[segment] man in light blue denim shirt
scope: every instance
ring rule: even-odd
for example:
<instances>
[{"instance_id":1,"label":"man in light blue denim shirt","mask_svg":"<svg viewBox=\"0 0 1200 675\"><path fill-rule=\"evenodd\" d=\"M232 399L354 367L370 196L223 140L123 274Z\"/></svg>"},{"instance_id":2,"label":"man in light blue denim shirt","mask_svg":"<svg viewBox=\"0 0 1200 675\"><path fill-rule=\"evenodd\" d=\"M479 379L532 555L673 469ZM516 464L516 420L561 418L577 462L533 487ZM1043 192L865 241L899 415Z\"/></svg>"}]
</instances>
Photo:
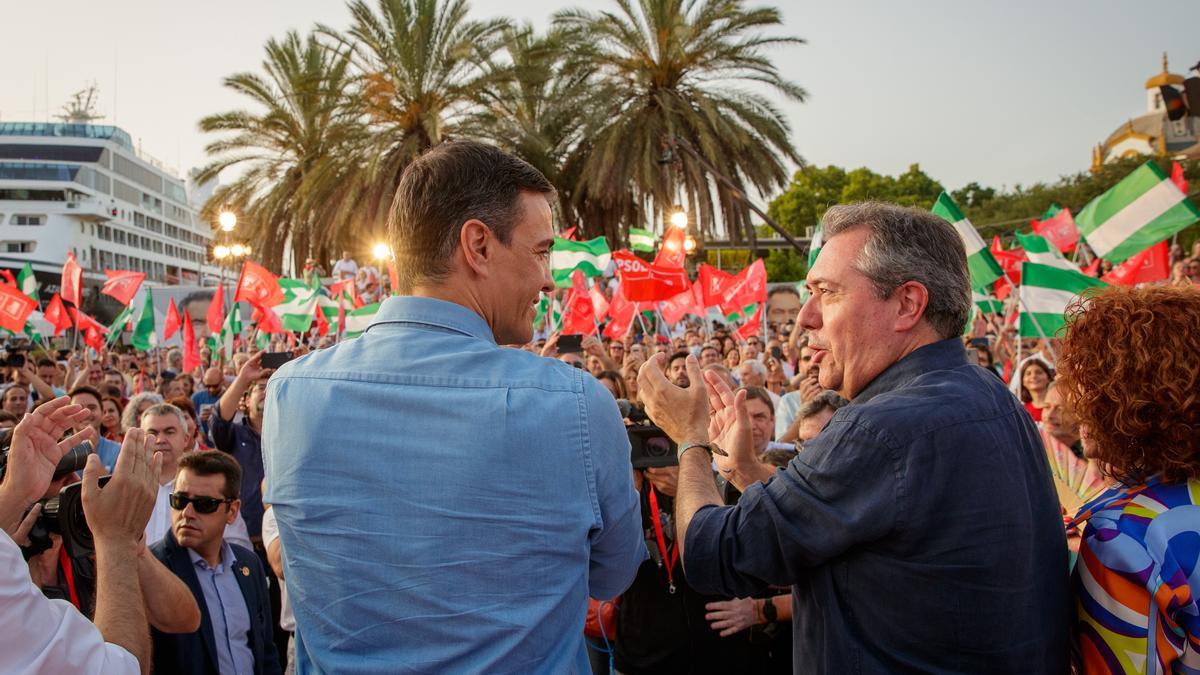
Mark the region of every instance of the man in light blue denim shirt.
<instances>
[{"instance_id":1,"label":"man in light blue denim shirt","mask_svg":"<svg viewBox=\"0 0 1200 675\"><path fill-rule=\"evenodd\" d=\"M548 260L554 237L548 201L554 190L536 169L488 145L459 141L440 145L405 169L388 222L404 296L387 299L364 335L289 363L270 377L263 435L268 501L277 514L289 593L295 611L297 672L588 673L588 662L582 632L588 596L609 599L626 590L645 554L637 496L632 485L627 436L612 396L587 372L504 345L529 342L537 299L554 288Z\"/></svg>"}]
</instances>

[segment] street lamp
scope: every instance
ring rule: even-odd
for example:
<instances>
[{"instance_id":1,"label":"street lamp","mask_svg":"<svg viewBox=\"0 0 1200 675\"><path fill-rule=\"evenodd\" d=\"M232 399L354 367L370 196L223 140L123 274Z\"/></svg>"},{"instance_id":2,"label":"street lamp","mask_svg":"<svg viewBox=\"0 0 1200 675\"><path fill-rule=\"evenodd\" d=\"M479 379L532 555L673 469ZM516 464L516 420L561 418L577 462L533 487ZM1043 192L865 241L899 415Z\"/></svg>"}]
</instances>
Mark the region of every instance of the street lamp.
<instances>
[{"instance_id":1,"label":"street lamp","mask_svg":"<svg viewBox=\"0 0 1200 675\"><path fill-rule=\"evenodd\" d=\"M683 228L687 226L688 222L688 217L686 212L682 209L678 209L669 216L669 221L672 226Z\"/></svg>"},{"instance_id":2,"label":"street lamp","mask_svg":"<svg viewBox=\"0 0 1200 675\"><path fill-rule=\"evenodd\" d=\"M390 247L386 244L381 242L375 244L372 249L374 258L380 261L384 261L390 259L391 255Z\"/></svg>"},{"instance_id":3,"label":"street lamp","mask_svg":"<svg viewBox=\"0 0 1200 675\"><path fill-rule=\"evenodd\" d=\"M235 257L241 257L245 255L245 249L243 245L239 243L234 243L230 248L230 253Z\"/></svg>"},{"instance_id":4,"label":"street lamp","mask_svg":"<svg viewBox=\"0 0 1200 675\"><path fill-rule=\"evenodd\" d=\"M227 232L233 231L237 223L237 217L235 213L228 210L223 210L218 217L218 222L222 231Z\"/></svg>"},{"instance_id":5,"label":"street lamp","mask_svg":"<svg viewBox=\"0 0 1200 675\"><path fill-rule=\"evenodd\" d=\"M216 245L213 250L213 255L215 259L222 263L231 253L230 247L224 245Z\"/></svg>"}]
</instances>

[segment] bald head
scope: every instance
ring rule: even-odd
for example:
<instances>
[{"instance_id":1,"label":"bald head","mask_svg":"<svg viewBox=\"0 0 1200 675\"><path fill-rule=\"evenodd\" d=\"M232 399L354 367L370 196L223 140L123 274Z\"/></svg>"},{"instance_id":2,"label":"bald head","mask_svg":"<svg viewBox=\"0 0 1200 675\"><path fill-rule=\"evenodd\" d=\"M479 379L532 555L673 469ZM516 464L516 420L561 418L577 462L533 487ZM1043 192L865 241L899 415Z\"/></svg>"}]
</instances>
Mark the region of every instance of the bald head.
<instances>
[{"instance_id":1,"label":"bald head","mask_svg":"<svg viewBox=\"0 0 1200 675\"><path fill-rule=\"evenodd\" d=\"M202 383L205 389L209 394L214 396L218 395L223 387L225 381L223 371L218 367L210 367L204 373L202 379Z\"/></svg>"}]
</instances>

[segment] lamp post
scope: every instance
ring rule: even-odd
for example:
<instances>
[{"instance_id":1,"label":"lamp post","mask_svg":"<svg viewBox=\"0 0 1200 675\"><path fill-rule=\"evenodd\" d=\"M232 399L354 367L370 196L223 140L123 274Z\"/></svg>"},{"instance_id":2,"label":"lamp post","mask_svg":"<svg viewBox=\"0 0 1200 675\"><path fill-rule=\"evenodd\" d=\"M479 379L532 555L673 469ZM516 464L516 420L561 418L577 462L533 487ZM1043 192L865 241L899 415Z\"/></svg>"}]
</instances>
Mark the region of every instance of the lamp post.
<instances>
[{"instance_id":1,"label":"lamp post","mask_svg":"<svg viewBox=\"0 0 1200 675\"><path fill-rule=\"evenodd\" d=\"M226 261L233 262L250 254L251 248L238 242L218 243L213 250L213 257L219 268L219 283L223 288ZM218 224L219 228L217 240L227 239L236 227L238 220L236 213L228 209L223 209L218 216ZM223 238L222 234L228 235Z\"/></svg>"}]
</instances>

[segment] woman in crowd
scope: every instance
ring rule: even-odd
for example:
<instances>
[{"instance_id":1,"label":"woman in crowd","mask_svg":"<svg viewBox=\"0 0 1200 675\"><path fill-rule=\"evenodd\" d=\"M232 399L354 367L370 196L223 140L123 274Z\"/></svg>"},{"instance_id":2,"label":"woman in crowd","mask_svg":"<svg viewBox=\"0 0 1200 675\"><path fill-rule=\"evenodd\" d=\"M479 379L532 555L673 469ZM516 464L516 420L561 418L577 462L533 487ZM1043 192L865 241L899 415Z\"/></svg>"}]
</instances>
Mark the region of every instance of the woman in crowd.
<instances>
[{"instance_id":1,"label":"woman in crowd","mask_svg":"<svg viewBox=\"0 0 1200 675\"><path fill-rule=\"evenodd\" d=\"M1076 521L1086 523L1074 575L1081 661L1084 672L1196 672L1200 663L1200 410L1200 291L1180 287L1111 287L1088 299L1070 323L1061 354L1059 388L1072 404L1085 436L1085 452L1094 456L1119 483L1084 506Z\"/></svg>"},{"instance_id":2,"label":"woman in crowd","mask_svg":"<svg viewBox=\"0 0 1200 675\"><path fill-rule=\"evenodd\" d=\"M727 368L732 372L736 372L738 367L741 362L741 353L736 347L735 348L728 350L725 354L724 362Z\"/></svg>"},{"instance_id":3,"label":"woman in crowd","mask_svg":"<svg viewBox=\"0 0 1200 675\"><path fill-rule=\"evenodd\" d=\"M1050 383L1054 378L1052 370L1045 362L1038 359L1030 359L1022 365L1019 378L1020 388L1019 396L1025 407L1036 422L1040 422L1045 405L1044 401L1047 389Z\"/></svg>"},{"instance_id":4,"label":"woman in crowd","mask_svg":"<svg viewBox=\"0 0 1200 675\"><path fill-rule=\"evenodd\" d=\"M641 364L631 359L627 359L625 364L622 368L622 377L626 386L626 398L635 406L640 407L640 403L638 399L638 385L637 381L639 369Z\"/></svg>"},{"instance_id":5,"label":"woman in crowd","mask_svg":"<svg viewBox=\"0 0 1200 675\"><path fill-rule=\"evenodd\" d=\"M101 401L101 435L105 438L118 443L122 442L124 435L121 423L121 410L120 401L113 397L105 396Z\"/></svg>"},{"instance_id":6,"label":"woman in crowd","mask_svg":"<svg viewBox=\"0 0 1200 675\"><path fill-rule=\"evenodd\" d=\"M610 370L603 370L596 378L608 389L615 399L629 399L627 386L623 374Z\"/></svg>"},{"instance_id":7,"label":"woman in crowd","mask_svg":"<svg viewBox=\"0 0 1200 675\"><path fill-rule=\"evenodd\" d=\"M139 427L142 413L152 405L163 402L162 396L152 391L146 391L133 395L123 410L121 418L121 429L123 434L132 428Z\"/></svg>"}]
</instances>

